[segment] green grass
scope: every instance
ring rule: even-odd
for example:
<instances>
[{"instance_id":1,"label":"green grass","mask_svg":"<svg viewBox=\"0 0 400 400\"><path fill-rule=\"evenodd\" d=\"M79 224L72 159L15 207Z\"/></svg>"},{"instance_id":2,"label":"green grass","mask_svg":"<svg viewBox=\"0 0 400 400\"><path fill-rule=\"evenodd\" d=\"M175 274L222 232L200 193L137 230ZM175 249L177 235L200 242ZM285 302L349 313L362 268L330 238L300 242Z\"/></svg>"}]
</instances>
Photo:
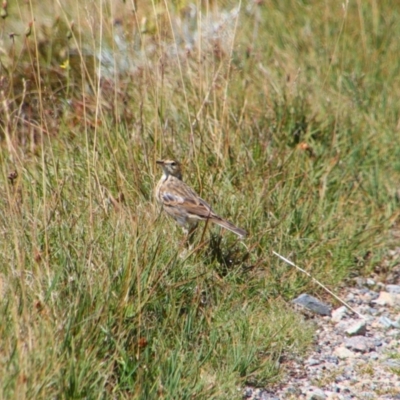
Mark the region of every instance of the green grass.
<instances>
[{"instance_id":1,"label":"green grass","mask_svg":"<svg viewBox=\"0 0 400 400\"><path fill-rule=\"evenodd\" d=\"M287 256L331 289L354 274L368 274L390 245L390 228L398 223L400 152L398 141L400 99L398 45L400 8L389 2L350 2L346 8L334 1L203 2L201 15L187 2L141 2L89 2L67 1L62 7L53 2L27 3L19 0L8 5L8 17L1 22L1 121L0 228L4 236L0 244L0 369L2 398L52 398L225 399L240 398L244 384L271 386L285 373L281 359L304 354L312 344L313 326L292 310L288 301L305 291L334 302L305 276L278 260L271 251ZM181 230L157 209L152 191L160 175L155 159L172 156L185 162L184 177L219 213L250 233L243 241L213 225L197 233L194 251L183 253ZM372 255L368 262L358 263L369 251ZM29 37L23 34L33 20Z\"/></svg>"}]
</instances>

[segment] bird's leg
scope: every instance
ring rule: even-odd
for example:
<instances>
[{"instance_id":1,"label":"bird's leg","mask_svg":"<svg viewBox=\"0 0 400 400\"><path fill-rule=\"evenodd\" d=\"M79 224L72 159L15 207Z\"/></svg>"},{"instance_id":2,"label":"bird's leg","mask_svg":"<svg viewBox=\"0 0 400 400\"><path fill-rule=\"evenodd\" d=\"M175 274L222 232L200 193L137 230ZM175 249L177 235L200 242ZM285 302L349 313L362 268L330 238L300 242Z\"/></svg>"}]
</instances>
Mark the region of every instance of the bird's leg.
<instances>
[{"instance_id":1,"label":"bird's leg","mask_svg":"<svg viewBox=\"0 0 400 400\"><path fill-rule=\"evenodd\" d=\"M197 227L197 224L193 224L189 229L188 231L187 238L187 242L189 245L190 248L193 245L194 235L194 234Z\"/></svg>"},{"instance_id":2,"label":"bird's leg","mask_svg":"<svg viewBox=\"0 0 400 400\"><path fill-rule=\"evenodd\" d=\"M185 234L185 239L184 237L183 244L184 244L186 248L190 250L193 246L194 236L195 231L197 227L197 224L193 224L188 227L184 227L183 230Z\"/></svg>"},{"instance_id":3,"label":"bird's leg","mask_svg":"<svg viewBox=\"0 0 400 400\"><path fill-rule=\"evenodd\" d=\"M195 226L191 226L188 228L184 227L183 230L185 234L185 238L181 241L181 245L183 248L182 252L180 253L180 257L182 258L186 258L191 251L192 251L193 247L194 232L196 228L197 225L193 225Z\"/></svg>"}]
</instances>

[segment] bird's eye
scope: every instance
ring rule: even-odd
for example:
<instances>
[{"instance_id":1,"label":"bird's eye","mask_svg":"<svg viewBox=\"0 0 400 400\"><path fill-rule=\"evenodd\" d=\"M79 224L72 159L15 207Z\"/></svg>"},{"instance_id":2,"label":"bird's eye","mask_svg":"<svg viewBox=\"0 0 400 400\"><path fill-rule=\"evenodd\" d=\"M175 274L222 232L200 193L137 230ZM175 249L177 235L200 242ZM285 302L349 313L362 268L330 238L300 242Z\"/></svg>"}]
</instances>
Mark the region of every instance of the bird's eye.
<instances>
[{"instance_id":1,"label":"bird's eye","mask_svg":"<svg viewBox=\"0 0 400 400\"><path fill-rule=\"evenodd\" d=\"M176 166L176 162L172 162L171 165L171 166L175 167L173 166Z\"/></svg>"}]
</instances>

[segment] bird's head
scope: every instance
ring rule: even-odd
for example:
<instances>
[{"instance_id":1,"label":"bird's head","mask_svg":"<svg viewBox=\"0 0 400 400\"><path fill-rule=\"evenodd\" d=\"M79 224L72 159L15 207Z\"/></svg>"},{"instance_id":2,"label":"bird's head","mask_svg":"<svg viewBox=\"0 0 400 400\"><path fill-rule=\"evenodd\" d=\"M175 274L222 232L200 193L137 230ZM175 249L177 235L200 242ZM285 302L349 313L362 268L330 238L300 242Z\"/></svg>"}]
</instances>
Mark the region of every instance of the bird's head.
<instances>
[{"instance_id":1,"label":"bird's head","mask_svg":"<svg viewBox=\"0 0 400 400\"><path fill-rule=\"evenodd\" d=\"M161 166L163 169L164 174L167 176L171 175L179 179L182 179L181 165L178 161L172 160L167 160L169 159L165 160L159 160L158 159L157 164Z\"/></svg>"}]
</instances>

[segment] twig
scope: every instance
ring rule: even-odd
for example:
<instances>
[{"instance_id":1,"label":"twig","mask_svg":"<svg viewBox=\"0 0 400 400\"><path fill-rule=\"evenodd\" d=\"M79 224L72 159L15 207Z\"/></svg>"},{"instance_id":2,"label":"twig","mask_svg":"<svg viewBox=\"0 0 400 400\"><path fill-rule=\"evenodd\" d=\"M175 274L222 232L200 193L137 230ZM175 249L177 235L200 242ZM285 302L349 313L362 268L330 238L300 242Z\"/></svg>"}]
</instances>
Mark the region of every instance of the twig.
<instances>
[{"instance_id":1,"label":"twig","mask_svg":"<svg viewBox=\"0 0 400 400\"><path fill-rule=\"evenodd\" d=\"M284 261L288 264L296 268L300 271L307 275L309 277L316 283L337 300L358 316L364 319L368 319L366 317L358 312L347 303L330 290L316 279L309 273L303 269L299 267L289 260L274 251L272 253Z\"/></svg>"}]
</instances>

